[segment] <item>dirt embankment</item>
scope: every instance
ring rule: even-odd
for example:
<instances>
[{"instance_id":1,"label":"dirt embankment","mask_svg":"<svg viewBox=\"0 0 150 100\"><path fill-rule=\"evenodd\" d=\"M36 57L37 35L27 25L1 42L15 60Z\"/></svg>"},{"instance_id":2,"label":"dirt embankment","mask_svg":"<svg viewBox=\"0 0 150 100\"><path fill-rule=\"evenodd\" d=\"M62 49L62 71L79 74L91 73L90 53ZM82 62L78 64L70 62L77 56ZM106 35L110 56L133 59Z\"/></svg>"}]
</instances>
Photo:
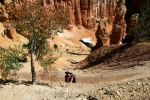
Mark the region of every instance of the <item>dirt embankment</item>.
<instances>
[{"instance_id":1,"label":"dirt embankment","mask_svg":"<svg viewBox=\"0 0 150 100\"><path fill-rule=\"evenodd\" d=\"M110 70L126 68L132 67L139 64L139 63L143 61L147 61L150 60L150 43L138 43L140 44L130 45L132 44L116 45L108 46L104 46L100 48L88 55L89 56L78 64L79 67L77 68L87 69L85 68L99 69Z\"/></svg>"}]
</instances>

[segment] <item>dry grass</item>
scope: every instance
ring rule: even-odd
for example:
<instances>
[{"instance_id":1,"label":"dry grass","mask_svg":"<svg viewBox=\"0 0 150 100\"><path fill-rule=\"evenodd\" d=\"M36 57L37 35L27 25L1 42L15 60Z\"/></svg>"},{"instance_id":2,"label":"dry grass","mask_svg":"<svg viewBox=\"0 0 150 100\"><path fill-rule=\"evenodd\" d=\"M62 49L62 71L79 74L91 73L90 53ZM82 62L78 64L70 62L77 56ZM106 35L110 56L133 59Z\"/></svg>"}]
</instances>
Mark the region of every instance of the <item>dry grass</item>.
<instances>
[{"instance_id":1,"label":"dry grass","mask_svg":"<svg viewBox=\"0 0 150 100\"><path fill-rule=\"evenodd\" d=\"M55 74L50 70L43 70L42 74L40 75L41 79L41 80L46 81L57 81L57 77L56 74Z\"/></svg>"}]
</instances>

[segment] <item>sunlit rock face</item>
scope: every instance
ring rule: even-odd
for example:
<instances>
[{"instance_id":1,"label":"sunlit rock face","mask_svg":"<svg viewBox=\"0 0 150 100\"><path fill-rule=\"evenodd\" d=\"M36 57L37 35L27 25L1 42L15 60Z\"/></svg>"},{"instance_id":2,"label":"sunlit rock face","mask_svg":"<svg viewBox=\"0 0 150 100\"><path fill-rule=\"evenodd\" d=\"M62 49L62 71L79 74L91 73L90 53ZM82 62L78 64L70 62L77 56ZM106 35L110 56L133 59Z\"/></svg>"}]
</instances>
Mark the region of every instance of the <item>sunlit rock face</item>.
<instances>
[{"instance_id":1,"label":"sunlit rock face","mask_svg":"<svg viewBox=\"0 0 150 100\"><path fill-rule=\"evenodd\" d=\"M126 27L127 27L124 17L125 19L126 9L127 11L125 4L125 0L119 0L117 3L117 5L115 11L115 15L112 29L112 33L110 39L110 44L121 44L123 38L125 38L126 34Z\"/></svg>"},{"instance_id":2,"label":"sunlit rock face","mask_svg":"<svg viewBox=\"0 0 150 100\"><path fill-rule=\"evenodd\" d=\"M75 25L79 28L81 28L81 26L86 27L84 28L89 28L89 29L94 27L94 24L95 22L93 18L93 0L42 0L43 4L43 6L50 6L54 9L59 10L59 9L63 10L62 9L68 12L70 19L73 25Z\"/></svg>"},{"instance_id":3,"label":"sunlit rock face","mask_svg":"<svg viewBox=\"0 0 150 100\"><path fill-rule=\"evenodd\" d=\"M125 38L126 34L126 28L127 26L125 21L124 18L127 10L125 4L125 0L96 0L98 1L93 3L96 5L96 3L99 5L94 8L95 13L94 11L94 16L99 20L97 29L96 34L97 42L93 50L98 48L104 45L119 44L121 44L122 40L122 38Z\"/></svg>"},{"instance_id":4,"label":"sunlit rock face","mask_svg":"<svg viewBox=\"0 0 150 100\"><path fill-rule=\"evenodd\" d=\"M0 36L5 37L3 38L8 38L14 41L18 41L19 39L19 38L16 31L11 25L9 22L9 17L7 11L5 9L4 4L3 6L0 2ZM2 3L5 2L4 0Z\"/></svg>"},{"instance_id":5,"label":"sunlit rock face","mask_svg":"<svg viewBox=\"0 0 150 100\"><path fill-rule=\"evenodd\" d=\"M104 45L116 44L120 44L122 40L122 38L124 38L126 34L126 23L124 19L124 18L126 11L125 0L85 0L43 0L43 6L51 6L52 8L57 10L62 9L68 12L71 22L71 24L77 26L79 29L82 26L86 28L91 30L95 28L96 26L96 33L95 33L97 40L97 45L98 47ZM95 22L96 19L100 20L99 21L98 26Z\"/></svg>"},{"instance_id":6,"label":"sunlit rock face","mask_svg":"<svg viewBox=\"0 0 150 100\"><path fill-rule=\"evenodd\" d=\"M104 45L119 44L121 44L124 39L124 42L129 42L126 36L130 29L131 28L135 25L138 20L140 13L141 13L140 8L145 5L147 0L111 0L94 0L93 13L94 17L99 20L97 30L95 34L96 34L97 42L95 48L95 49L100 47ZM104 24L102 24L104 21L105 19L105 24L106 28L101 28L104 27ZM105 37L105 39L100 37ZM105 34L107 33L107 35ZM106 31L107 29L107 32Z\"/></svg>"},{"instance_id":7,"label":"sunlit rock face","mask_svg":"<svg viewBox=\"0 0 150 100\"><path fill-rule=\"evenodd\" d=\"M125 4L125 0L119 0L121 1L115 0L48 0L50 1L43 0L43 6L50 6L57 10L62 9L66 10L68 12L70 19L72 23L70 24L77 26L79 29L82 26L86 28L91 30L96 27L96 33L95 33L97 40L96 47L99 47L103 45L117 44L121 43L122 39L125 35L126 28L126 24L124 20L123 19L126 12ZM99 21L98 25L96 25L95 20L98 19ZM118 1L118 5L117 3ZM117 20L118 18L118 22ZM115 19L115 23L114 21Z\"/></svg>"},{"instance_id":8,"label":"sunlit rock face","mask_svg":"<svg viewBox=\"0 0 150 100\"><path fill-rule=\"evenodd\" d=\"M50 9L57 10L65 10L69 15L70 21L71 19L71 24L68 29L71 30L73 26L77 26L79 29L83 27L90 30L95 31L95 37L97 38L97 42L95 46L97 48L98 48L104 45L119 44L123 43L122 42L122 39L125 38L126 34L129 30L129 28L133 26L134 24L138 19L138 15L140 12L140 6L141 4L145 4L146 0L138 0L140 1L134 0L40 0L42 1L41 5L44 7L50 7ZM5 16L1 16L0 14L0 20L6 20L7 18L6 13ZM2 0L1 3L4 4L6 3L4 2L13 2L10 0ZM20 0L13 0L14 3L19 4L20 2ZM9 26L5 23L8 21L3 21L3 25L6 29L6 26ZM26 0L29 2L33 2L36 0ZM98 20L98 23L96 23L96 20Z\"/></svg>"}]
</instances>

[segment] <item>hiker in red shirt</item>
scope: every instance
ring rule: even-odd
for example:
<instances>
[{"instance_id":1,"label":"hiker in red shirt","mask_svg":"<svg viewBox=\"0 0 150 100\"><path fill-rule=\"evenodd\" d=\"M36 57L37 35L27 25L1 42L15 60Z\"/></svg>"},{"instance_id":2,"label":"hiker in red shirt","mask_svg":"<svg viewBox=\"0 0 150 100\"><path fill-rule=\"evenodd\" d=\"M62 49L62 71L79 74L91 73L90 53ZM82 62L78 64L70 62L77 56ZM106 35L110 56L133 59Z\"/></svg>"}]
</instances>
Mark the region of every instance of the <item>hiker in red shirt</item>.
<instances>
[{"instance_id":1,"label":"hiker in red shirt","mask_svg":"<svg viewBox=\"0 0 150 100\"><path fill-rule=\"evenodd\" d=\"M65 78L65 82L70 83L71 82L72 83L76 83L76 76L72 74L68 69L67 72L64 73L66 73Z\"/></svg>"}]
</instances>

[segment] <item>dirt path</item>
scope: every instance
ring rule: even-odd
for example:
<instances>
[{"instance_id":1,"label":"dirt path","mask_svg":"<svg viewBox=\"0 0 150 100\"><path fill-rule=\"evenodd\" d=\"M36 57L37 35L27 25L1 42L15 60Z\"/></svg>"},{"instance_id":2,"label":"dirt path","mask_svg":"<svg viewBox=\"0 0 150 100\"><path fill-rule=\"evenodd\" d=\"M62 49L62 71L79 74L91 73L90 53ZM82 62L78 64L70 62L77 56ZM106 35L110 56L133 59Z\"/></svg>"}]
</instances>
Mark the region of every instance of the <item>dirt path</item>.
<instances>
[{"instance_id":1,"label":"dirt path","mask_svg":"<svg viewBox=\"0 0 150 100\"><path fill-rule=\"evenodd\" d=\"M63 52L63 56L60 58L58 60L53 66L55 69L51 71L50 75L54 75L58 77L56 81L49 81L49 79L45 81L43 81L41 75L43 71L42 67L36 62L35 63L37 75L37 79L38 81L37 85L31 85L27 83L26 82L31 79L30 64L30 62L24 63L25 67L21 69L18 73L19 77L19 82L15 84L11 83L7 83L4 85L0 85L0 100L130 100L128 99L137 100L141 99L149 98L150 88L150 82L149 78L150 74L150 61L143 62L136 66L130 68L113 70L92 69L92 68L82 70L76 69L76 63L84 59L87 55L76 55L68 53ZM69 69L70 70L76 75L77 79L77 83L75 84L69 84L64 82L65 71Z\"/></svg>"},{"instance_id":2,"label":"dirt path","mask_svg":"<svg viewBox=\"0 0 150 100\"><path fill-rule=\"evenodd\" d=\"M71 69L71 71L75 74L77 78L77 82L80 83L90 83L107 82L105 83L114 82L129 81L131 80L143 78L146 78L150 76L150 61L146 61L141 63L139 63L141 64L130 68L125 69L113 70L103 70L99 69L95 70L88 69L82 70L75 70ZM67 68L65 69L60 69L56 71L52 71L53 75L55 75L57 77L57 81L63 82L64 80L65 73L63 72L65 72ZM17 74L19 74L19 78L20 80L22 79L27 80L31 80L31 74L30 70L25 72L22 72L23 70L22 71ZM42 69L38 68L40 69L37 68L37 80L43 80L42 77L42 73L43 73Z\"/></svg>"},{"instance_id":3,"label":"dirt path","mask_svg":"<svg viewBox=\"0 0 150 100\"><path fill-rule=\"evenodd\" d=\"M97 73L101 70L92 70L91 69L92 73L90 71L76 70L72 70L77 76L77 83L75 84L70 84L63 82L63 77L59 77L60 79L61 80L55 82L47 81L42 81L42 80L37 83L41 85L34 85L18 83L17 85L15 84L9 83L0 86L0 100L128 100L132 98L132 100L137 100L141 99L148 100L150 91L150 82L149 78L150 74L150 61L148 62L144 62L141 65L126 69L111 71L103 72L101 71L103 73ZM22 77L19 78L26 80L25 79L29 80L30 74L26 72L18 74ZM64 75L64 70L59 71L58 76ZM38 77L40 79L39 75L40 71L36 73Z\"/></svg>"}]
</instances>

